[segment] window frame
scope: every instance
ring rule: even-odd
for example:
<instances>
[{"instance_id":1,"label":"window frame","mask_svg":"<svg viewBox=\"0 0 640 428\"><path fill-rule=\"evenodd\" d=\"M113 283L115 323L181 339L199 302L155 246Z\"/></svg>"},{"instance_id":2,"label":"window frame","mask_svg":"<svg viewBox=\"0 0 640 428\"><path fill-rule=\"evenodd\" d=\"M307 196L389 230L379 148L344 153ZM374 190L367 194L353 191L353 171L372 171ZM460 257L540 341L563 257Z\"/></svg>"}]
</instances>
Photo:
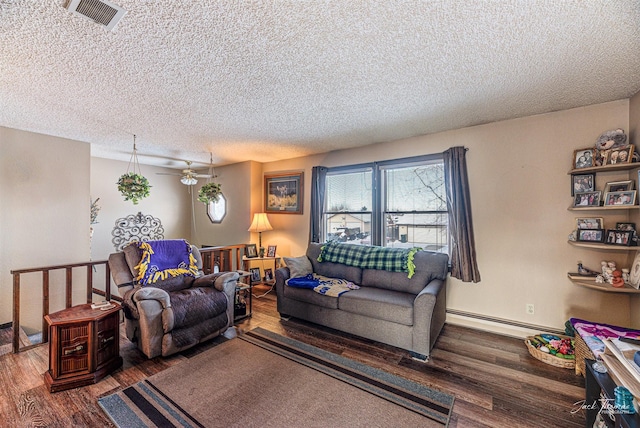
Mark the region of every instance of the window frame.
<instances>
[{"instance_id":1,"label":"window frame","mask_svg":"<svg viewBox=\"0 0 640 428\"><path fill-rule=\"evenodd\" d=\"M340 213L353 215L370 214L371 220L370 245L385 245L385 214L390 213L431 214L442 214L448 217L446 202L444 210L430 211L386 211L387 205L384 178L385 171L390 169L431 164L444 164L443 153L435 154L401 158L388 160L327 168L325 183L333 175L371 171L371 190L372 204L371 211L328 211L327 206L328 198L326 193L322 204L319 219L324 224L322 241L326 242L328 235L328 216Z\"/></svg>"}]
</instances>

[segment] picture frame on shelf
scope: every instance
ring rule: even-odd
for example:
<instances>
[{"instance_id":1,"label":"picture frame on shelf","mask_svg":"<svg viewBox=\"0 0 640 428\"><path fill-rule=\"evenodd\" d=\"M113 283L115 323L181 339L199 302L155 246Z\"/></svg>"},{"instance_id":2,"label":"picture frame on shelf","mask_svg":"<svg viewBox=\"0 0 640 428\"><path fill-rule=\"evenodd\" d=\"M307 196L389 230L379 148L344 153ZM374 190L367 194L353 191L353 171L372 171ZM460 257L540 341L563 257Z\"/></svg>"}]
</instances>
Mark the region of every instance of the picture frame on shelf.
<instances>
[{"instance_id":1,"label":"picture frame on shelf","mask_svg":"<svg viewBox=\"0 0 640 428\"><path fill-rule=\"evenodd\" d=\"M577 193L589 192L590 191L595 191L595 181L596 173L589 173L587 174L572 174L572 180L571 195L573 196Z\"/></svg>"},{"instance_id":2,"label":"picture frame on shelf","mask_svg":"<svg viewBox=\"0 0 640 428\"><path fill-rule=\"evenodd\" d=\"M606 151L603 155L603 165L611 165L631 163L634 149L634 145L630 145L622 148L613 149Z\"/></svg>"},{"instance_id":3,"label":"picture frame on shelf","mask_svg":"<svg viewBox=\"0 0 640 428\"><path fill-rule=\"evenodd\" d=\"M577 229L604 229L604 222L603 218L599 217L577 217L576 220Z\"/></svg>"},{"instance_id":4,"label":"picture frame on shelf","mask_svg":"<svg viewBox=\"0 0 640 428\"><path fill-rule=\"evenodd\" d=\"M586 149L579 149L574 151L573 168L576 169L587 168L595 166L595 148L590 148Z\"/></svg>"},{"instance_id":5,"label":"picture frame on shelf","mask_svg":"<svg viewBox=\"0 0 640 428\"><path fill-rule=\"evenodd\" d=\"M245 256L248 258L254 258L258 257L257 245L255 244L247 244L245 248Z\"/></svg>"},{"instance_id":6,"label":"picture frame on shelf","mask_svg":"<svg viewBox=\"0 0 640 428\"><path fill-rule=\"evenodd\" d=\"M613 192L628 191L633 190L634 184L633 180L625 180L627 181L622 181L610 182L606 183L604 191L606 193Z\"/></svg>"},{"instance_id":7,"label":"picture frame on shelf","mask_svg":"<svg viewBox=\"0 0 640 428\"><path fill-rule=\"evenodd\" d=\"M276 257L276 252L277 246L275 245L268 245L267 252L267 257Z\"/></svg>"},{"instance_id":8,"label":"picture frame on shelf","mask_svg":"<svg viewBox=\"0 0 640 428\"><path fill-rule=\"evenodd\" d=\"M629 285L636 289L640 289L640 251L637 251L635 257L630 270L630 274Z\"/></svg>"},{"instance_id":9,"label":"picture frame on shelf","mask_svg":"<svg viewBox=\"0 0 640 428\"><path fill-rule=\"evenodd\" d=\"M601 195L601 191L592 191L590 192L585 192L575 193L574 198L573 207L579 208L584 207L596 207L600 206Z\"/></svg>"},{"instance_id":10,"label":"picture frame on shelf","mask_svg":"<svg viewBox=\"0 0 640 428\"><path fill-rule=\"evenodd\" d=\"M607 244L616 245L627 246L631 245L633 235L634 231L629 231L613 229L614 230L606 230L606 238L605 243Z\"/></svg>"},{"instance_id":11,"label":"picture frame on shelf","mask_svg":"<svg viewBox=\"0 0 640 428\"><path fill-rule=\"evenodd\" d=\"M258 282L262 281L261 280L260 268L256 268L258 267L254 268L250 268L249 270L250 274L250 279L251 283Z\"/></svg>"},{"instance_id":12,"label":"picture frame on shelf","mask_svg":"<svg viewBox=\"0 0 640 428\"><path fill-rule=\"evenodd\" d=\"M578 229L577 234L577 241L582 242L600 243L604 242L605 234L605 229Z\"/></svg>"},{"instance_id":13,"label":"picture frame on shelf","mask_svg":"<svg viewBox=\"0 0 640 428\"><path fill-rule=\"evenodd\" d=\"M303 190L304 174L301 170L300 172L268 174L264 174L264 178L265 192L264 190L265 199L264 204L266 213L281 214L303 214Z\"/></svg>"},{"instance_id":14,"label":"picture frame on shelf","mask_svg":"<svg viewBox=\"0 0 640 428\"><path fill-rule=\"evenodd\" d=\"M628 191L610 192L605 193L604 206L628 206L635 205L636 201L636 195L637 191L633 190Z\"/></svg>"},{"instance_id":15,"label":"picture frame on shelf","mask_svg":"<svg viewBox=\"0 0 640 428\"><path fill-rule=\"evenodd\" d=\"M264 278L265 282L268 282L273 280L273 272L271 268L266 268L264 271Z\"/></svg>"},{"instance_id":16,"label":"picture frame on shelf","mask_svg":"<svg viewBox=\"0 0 640 428\"><path fill-rule=\"evenodd\" d=\"M631 231L635 231L636 229L635 223L625 222L617 222L616 225L616 229L619 230Z\"/></svg>"}]
</instances>

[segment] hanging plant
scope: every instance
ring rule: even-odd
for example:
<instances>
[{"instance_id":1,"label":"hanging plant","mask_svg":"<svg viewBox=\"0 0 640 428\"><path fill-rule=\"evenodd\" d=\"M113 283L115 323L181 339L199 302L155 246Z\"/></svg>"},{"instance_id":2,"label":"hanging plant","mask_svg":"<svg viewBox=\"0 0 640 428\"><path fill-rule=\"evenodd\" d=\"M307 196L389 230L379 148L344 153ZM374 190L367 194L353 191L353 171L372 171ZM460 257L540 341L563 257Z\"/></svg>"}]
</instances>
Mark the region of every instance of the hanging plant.
<instances>
[{"instance_id":1,"label":"hanging plant","mask_svg":"<svg viewBox=\"0 0 640 428\"><path fill-rule=\"evenodd\" d=\"M147 178L139 174L133 172L129 172L122 175L117 182L119 192L125 197L125 201L131 200L135 206L141 199L149 196L150 192L150 186Z\"/></svg>"},{"instance_id":2,"label":"hanging plant","mask_svg":"<svg viewBox=\"0 0 640 428\"><path fill-rule=\"evenodd\" d=\"M213 182L209 182L202 186L199 191L198 196L198 200L206 205L212 202L218 202L221 192L221 185Z\"/></svg>"},{"instance_id":3,"label":"hanging plant","mask_svg":"<svg viewBox=\"0 0 640 428\"><path fill-rule=\"evenodd\" d=\"M141 173L139 162L137 156L136 135L133 135L133 150L126 173L121 176L120 177L117 183L119 192L125 197L125 201L131 200L135 206L141 198L142 199L149 196L150 192L149 191L150 187L149 182Z\"/></svg>"}]
</instances>

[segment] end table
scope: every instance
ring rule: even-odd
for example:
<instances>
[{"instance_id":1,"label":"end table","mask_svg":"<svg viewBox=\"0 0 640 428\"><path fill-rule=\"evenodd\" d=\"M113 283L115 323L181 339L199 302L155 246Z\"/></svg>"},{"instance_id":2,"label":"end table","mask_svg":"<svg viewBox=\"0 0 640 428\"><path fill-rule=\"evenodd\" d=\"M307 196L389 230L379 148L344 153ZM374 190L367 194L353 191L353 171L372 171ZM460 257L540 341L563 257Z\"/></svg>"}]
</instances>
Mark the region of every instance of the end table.
<instances>
[{"instance_id":1,"label":"end table","mask_svg":"<svg viewBox=\"0 0 640 428\"><path fill-rule=\"evenodd\" d=\"M122 365L123 360L119 353L119 314L121 307L118 303L112 302L114 306L104 310L91 308L91 303L71 307L45 316L49 329L49 369L44 375L45 383L51 392L55 392L96 383Z\"/></svg>"}]
</instances>

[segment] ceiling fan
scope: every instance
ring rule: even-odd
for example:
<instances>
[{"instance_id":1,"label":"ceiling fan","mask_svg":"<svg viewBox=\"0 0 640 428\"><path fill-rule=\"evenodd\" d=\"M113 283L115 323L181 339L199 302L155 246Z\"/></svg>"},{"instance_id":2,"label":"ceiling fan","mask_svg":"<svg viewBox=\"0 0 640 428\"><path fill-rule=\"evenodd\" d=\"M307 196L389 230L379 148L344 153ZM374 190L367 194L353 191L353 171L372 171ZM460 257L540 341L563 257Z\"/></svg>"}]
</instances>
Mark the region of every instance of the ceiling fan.
<instances>
[{"instance_id":1,"label":"ceiling fan","mask_svg":"<svg viewBox=\"0 0 640 428\"><path fill-rule=\"evenodd\" d=\"M181 176L180 180L183 185L191 186L197 184L197 178L215 178L215 176L211 174L201 174L197 172L191 168L192 161L185 161L187 165L187 169L183 169L181 173L156 173L159 175L172 175Z\"/></svg>"}]
</instances>

